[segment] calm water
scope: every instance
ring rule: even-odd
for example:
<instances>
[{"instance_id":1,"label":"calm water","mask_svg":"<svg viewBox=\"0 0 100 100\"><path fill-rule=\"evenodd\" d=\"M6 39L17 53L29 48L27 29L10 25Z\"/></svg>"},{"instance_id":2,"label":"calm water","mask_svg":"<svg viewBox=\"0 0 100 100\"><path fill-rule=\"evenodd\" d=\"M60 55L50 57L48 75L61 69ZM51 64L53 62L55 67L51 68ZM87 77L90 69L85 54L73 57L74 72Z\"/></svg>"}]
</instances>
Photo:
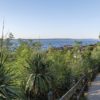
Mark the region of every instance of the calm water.
<instances>
[{"instance_id":1,"label":"calm water","mask_svg":"<svg viewBox=\"0 0 100 100\"><path fill-rule=\"evenodd\" d=\"M92 39L44 39L36 40L38 39L33 39L32 42L39 42L37 41L41 42L42 46L42 48L48 48L50 45L54 47L62 47L66 45L71 45L75 44L75 41L81 41L82 43L82 45L86 45L95 44L95 43L100 42L100 40ZM13 43L15 46L19 44L18 40L14 40L13 42L15 43ZM28 39L23 39L23 41L28 41Z\"/></svg>"}]
</instances>

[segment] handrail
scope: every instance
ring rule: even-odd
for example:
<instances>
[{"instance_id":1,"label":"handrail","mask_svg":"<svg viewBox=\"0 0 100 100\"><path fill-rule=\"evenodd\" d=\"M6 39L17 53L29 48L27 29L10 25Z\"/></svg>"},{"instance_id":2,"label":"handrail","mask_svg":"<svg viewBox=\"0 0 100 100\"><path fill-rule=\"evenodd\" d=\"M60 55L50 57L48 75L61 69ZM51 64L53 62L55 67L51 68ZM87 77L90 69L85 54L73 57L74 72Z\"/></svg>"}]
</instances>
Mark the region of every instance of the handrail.
<instances>
[{"instance_id":1,"label":"handrail","mask_svg":"<svg viewBox=\"0 0 100 100\"><path fill-rule=\"evenodd\" d=\"M79 99L85 88L88 83L86 80L83 80L87 78L86 74L85 76L84 74L75 85L64 95L58 100L70 100L71 97L76 93L77 94L77 98L76 96L77 100L79 100ZM98 72L98 68L94 68L96 69L90 71L90 72L87 73L89 74L93 74L92 76L93 78L94 73L95 75L97 70ZM76 92L77 90L79 87L80 83L84 83L83 84L81 88L82 88L79 93L78 95Z\"/></svg>"},{"instance_id":2,"label":"handrail","mask_svg":"<svg viewBox=\"0 0 100 100\"><path fill-rule=\"evenodd\" d=\"M78 86L80 83L81 81L82 83L82 79L83 80L85 76L82 76L80 80L70 89L67 93L60 98L60 100L69 100L70 98L73 94L74 92L75 94L76 89L77 91Z\"/></svg>"}]
</instances>

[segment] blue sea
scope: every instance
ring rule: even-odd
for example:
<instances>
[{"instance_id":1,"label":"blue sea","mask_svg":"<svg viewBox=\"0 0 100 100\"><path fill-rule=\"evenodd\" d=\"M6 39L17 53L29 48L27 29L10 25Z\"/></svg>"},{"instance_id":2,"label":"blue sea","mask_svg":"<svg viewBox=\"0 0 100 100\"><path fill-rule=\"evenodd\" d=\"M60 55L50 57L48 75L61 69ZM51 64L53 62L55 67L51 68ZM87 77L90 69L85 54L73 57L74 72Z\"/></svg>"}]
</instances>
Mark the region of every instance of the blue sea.
<instances>
[{"instance_id":1,"label":"blue sea","mask_svg":"<svg viewBox=\"0 0 100 100\"><path fill-rule=\"evenodd\" d=\"M42 46L42 48L46 49L45 48L47 49L49 46L57 47L61 47L70 45L74 45L76 40L77 41L78 41L82 43L82 45L88 45L95 44L99 42L100 42L100 40L96 39L32 39L32 42L41 42ZM19 42L18 44L18 39L13 41L14 43L12 44L17 45L19 44ZM28 39L21 39L24 41L28 41Z\"/></svg>"}]
</instances>

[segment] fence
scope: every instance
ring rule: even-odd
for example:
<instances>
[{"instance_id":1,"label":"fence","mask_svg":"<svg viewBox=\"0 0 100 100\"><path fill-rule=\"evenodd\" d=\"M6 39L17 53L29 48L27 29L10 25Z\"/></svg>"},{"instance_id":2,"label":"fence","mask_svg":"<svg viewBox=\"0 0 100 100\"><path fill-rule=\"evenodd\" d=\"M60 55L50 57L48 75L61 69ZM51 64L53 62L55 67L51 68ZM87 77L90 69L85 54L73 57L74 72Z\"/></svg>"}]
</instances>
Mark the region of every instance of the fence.
<instances>
[{"instance_id":1,"label":"fence","mask_svg":"<svg viewBox=\"0 0 100 100\"><path fill-rule=\"evenodd\" d=\"M98 71L98 68L93 69L95 70L91 70L90 73L89 71L87 75L83 75L77 83L64 95L58 100L79 100L82 94L84 94L84 92L88 87L88 82L90 78L92 80L96 75Z\"/></svg>"}]
</instances>

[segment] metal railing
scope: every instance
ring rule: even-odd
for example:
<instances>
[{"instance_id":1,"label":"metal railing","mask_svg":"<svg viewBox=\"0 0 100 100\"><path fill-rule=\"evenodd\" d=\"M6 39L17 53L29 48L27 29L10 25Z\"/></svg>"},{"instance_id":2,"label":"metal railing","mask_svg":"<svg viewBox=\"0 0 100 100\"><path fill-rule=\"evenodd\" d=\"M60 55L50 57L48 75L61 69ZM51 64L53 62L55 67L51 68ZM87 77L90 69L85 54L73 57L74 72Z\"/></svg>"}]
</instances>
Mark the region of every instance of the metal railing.
<instances>
[{"instance_id":1,"label":"metal railing","mask_svg":"<svg viewBox=\"0 0 100 100\"><path fill-rule=\"evenodd\" d=\"M88 84L89 78L92 79L95 77L98 71L98 68L93 69L95 70L91 70L90 73L89 71L87 75L83 75L75 85L64 95L58 100L75 100L73 99L78 100L79 100L82 94L84 94L84 90L88 87Z\"/></svg>"}]
</instances>

